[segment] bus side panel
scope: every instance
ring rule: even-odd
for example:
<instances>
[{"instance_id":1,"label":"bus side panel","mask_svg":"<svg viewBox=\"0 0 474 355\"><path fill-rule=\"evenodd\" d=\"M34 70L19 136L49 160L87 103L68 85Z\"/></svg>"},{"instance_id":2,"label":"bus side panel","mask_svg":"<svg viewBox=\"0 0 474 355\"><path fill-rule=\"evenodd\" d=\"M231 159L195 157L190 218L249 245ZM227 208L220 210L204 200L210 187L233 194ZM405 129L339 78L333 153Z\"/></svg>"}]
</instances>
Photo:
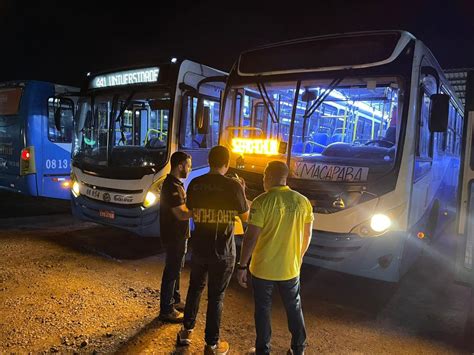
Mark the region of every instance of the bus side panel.
<instances>
[{"instance_id":1,"label":"bus side panel","mask_svg":"<svg viewBox=\"0 0 474 355\"><path fill-rule=\"evenodd\" d=\"M456 213L455 207L456 199L457 178L459 171L459 160L457 157L439 156L433 163L431 172L419 180L415 182L412 199L412 213L410 220L410 224L409 233L404 245L403 252L401 270L401 275L407 272L422 250L427 248L429 243L444 230L445 226L453 219ZM420 232L425 234L425 240L421 240L416 236Z\"/></svg>"},{"instance_id":2,"label":"bus side panel","mask_svg":"<svg viewBox=\"0 0 474 355\"><path fill-rule=\"evenodd\" d=\"M41 180L41 191L42 196L63 199L70 199L70 190L69 186L70 178L70 144L66 144L53 143L49 141L46 134L44 137L45 144L43 146L42 169L44 173Z\"/></svg>"}]
</instances>

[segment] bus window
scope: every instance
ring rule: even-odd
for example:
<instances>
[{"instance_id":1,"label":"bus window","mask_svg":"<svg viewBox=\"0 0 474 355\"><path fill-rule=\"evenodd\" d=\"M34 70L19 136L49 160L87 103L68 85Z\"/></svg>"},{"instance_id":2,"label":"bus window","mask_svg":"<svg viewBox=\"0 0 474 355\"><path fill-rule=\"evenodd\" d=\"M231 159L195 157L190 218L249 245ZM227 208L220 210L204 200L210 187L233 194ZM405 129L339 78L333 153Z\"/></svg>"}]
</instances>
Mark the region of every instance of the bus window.
<instances>
[{"instance_id":1,"label":"bus window","mask_svg":"<svg viewBox=\"0 0 474 355\"><path fill-rule=\"evenodd\" d=\"M430 110L431 100L428 94L423 90L421 90L422 97L421 100L420 114L418 124L418 144L417 155L422 158L427 158L432 157L432 153L430 149L431 139L431 133L428 126Z\"/></svg>"},{"instance_id":2,"label":"bus window","mask_svg":"<svg viewBox=\"0 0 474 355\"><path fill-rule=\"evenodd\" d=\"M196 114L197 110L198 98L194 96L185 95L183 99L183 111L182 113L180 145L181 148L188 149L199 148L201 141L196 138L198 138L198 134L196 130Z\"/></svg>"},{"instance_id":3,"label":"bus window","mask_svg":"<svg viewBox=\"0 0 474 355\"><path fill-rule=\"evenodd\" d=\"M456 134L455 130L456 126L456 120L457 112L454 106L450 103L449 110L449 116L448 127L446 133L446 152L450 154L455 154Z\"/></svg>"},{"instance_id":4,"label":"bus window","mask_svg":"<svg viewBox=\"0 0 474 355\"><path fill-rule=\"evenodd\" d=\"M210 108L211 118L210 116L211 122L211 145L214 146L218 144L219 132L219 123L220 105L219 103L214 101L209 101L206 105L206 101L204 102L205 106L208 105Z\"/></svg>"},{"instance_id":5,"label":"bus window","mask_svg":"<svg viewBox=\"0 0 474 355\"><path fill-rule=\"evenodd\" d=\"M456 114L457 117L456 122L456 142L455 146L456 146L455 150L455 154L459 156L461 152L461 144L462 136L463 122L462 124L463 119L461 115L460 115L458 111Z\"/></svg>"},{"instance_id":6,"label":"bus window","mask_svg":"<svg viewBox=\"0 0 474 355\"><path fill-rule=\"evenodd\" d=\"M200 134L197 129L196 118L199 100L198 97L186 95L183 99L183 107L180 137L180 148L187 149L206 149L210 148L218 143L219 127L219 114L220 106L218 102L210 99L203 99L202 103L204 107L208 107L210 111L210 128L208 134Z\"/></svg>"},{"instance_id":7,"label":"bus window","mask_svg":"<svg viewBox=\"0 0 474 355\"><path fill-rule=\"evenodd\" d=\"M62 143L71 143L72 139L73 109L74 105L73 100L65 99L58 100L60 99L48 98L48 138L51 142ZM61 129L62 130L58 131L55 124L55 111L59 103L61 106Z\"/></svg>"}]
</instances>

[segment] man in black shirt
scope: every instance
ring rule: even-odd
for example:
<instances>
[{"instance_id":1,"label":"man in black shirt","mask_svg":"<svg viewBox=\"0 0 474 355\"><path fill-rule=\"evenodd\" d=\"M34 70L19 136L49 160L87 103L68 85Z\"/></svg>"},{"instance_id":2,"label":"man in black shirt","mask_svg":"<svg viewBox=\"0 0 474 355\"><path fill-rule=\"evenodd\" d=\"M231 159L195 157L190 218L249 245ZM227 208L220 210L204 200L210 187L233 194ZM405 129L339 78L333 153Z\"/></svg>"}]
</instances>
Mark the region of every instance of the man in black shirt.
<instances>
[{"instance_id":1,"label":"man in black shirt","mask_svg":"<svg viewBox=\"0 0 474 355\"><path fill-rule=\"evenodd\" d=\"M234 237L235 217L239 216L242 221L246 221L248 216L248 207L245 196L243 180L232 179L224 176L228 170L230 155L228 149L222 146L217 146L211 149L208 159L211 172L192 180L188 188L187 207L193 211L193 219L195 226L191 240L192 250L191 273L184 314L183 328L178 332L178 343L182 345L189 345L191 341L191 334L195 324L201 295L205 286L206 274L208 278L208 302L206 320L205 337L206 345L205 354L227 354L230 345L224 341L219 341L219 331L225 291L228 285L233 272L236 255L236 250Z\"/></svg>"},{"instance_id":2,"label":"man in black shirt","mask_svg":"<svg viewBox=\"0 0 474 355\"><path fill-rule=\"evenodd\" d=\"M160 312L159 319L163 321L172 322L181 322L183 319L183 314L184 306L181 301L179 290L180 274L184 261L189 233L189 220L192 215L190 210L186 206L186 195L183 184L179 179L186 179L191 169L191 158L188 154L178 151L171 156L171 171L164 180L161 192L160 209L160 235L165 246L166 250L166 263L162 278L160 302Z\"/></svg>"}]
</instances>

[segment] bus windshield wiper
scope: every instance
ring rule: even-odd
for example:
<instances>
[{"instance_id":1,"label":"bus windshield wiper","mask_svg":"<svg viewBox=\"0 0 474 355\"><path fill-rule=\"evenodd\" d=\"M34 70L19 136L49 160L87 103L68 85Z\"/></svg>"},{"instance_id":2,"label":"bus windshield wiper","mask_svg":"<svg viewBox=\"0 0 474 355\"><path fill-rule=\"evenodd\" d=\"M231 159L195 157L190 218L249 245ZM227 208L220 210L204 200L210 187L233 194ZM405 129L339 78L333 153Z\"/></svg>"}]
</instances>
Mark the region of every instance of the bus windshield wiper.
<instances>
[{"instance_id":1,"label":"bus windshield wiper","mask_svg":"<svg viewBox=\"0 0 474 355\"><path fill-rule=\"evenodd\" d=\"M277 123L279 122L279 118L273 105L272 101L271 101L265 86L263 82L257 82L257 87L263 100L264 104L266 108L269 113L273 123Z\"/></svg>"},{"instance_id":2,"label":"bus windshield wiper","mask_svg":"<svg viewBox=\"0 0 474 355\"><path fill-rule=\"evenodd\" d=\"M343 79L344 79L345 75L341 75L340 77L334 79L330 84L327 89L323 90L310 107L306 109L303 118L307 118L313 115L314 113L329 95L340 83Z\"/></svg>"}]
</instances>

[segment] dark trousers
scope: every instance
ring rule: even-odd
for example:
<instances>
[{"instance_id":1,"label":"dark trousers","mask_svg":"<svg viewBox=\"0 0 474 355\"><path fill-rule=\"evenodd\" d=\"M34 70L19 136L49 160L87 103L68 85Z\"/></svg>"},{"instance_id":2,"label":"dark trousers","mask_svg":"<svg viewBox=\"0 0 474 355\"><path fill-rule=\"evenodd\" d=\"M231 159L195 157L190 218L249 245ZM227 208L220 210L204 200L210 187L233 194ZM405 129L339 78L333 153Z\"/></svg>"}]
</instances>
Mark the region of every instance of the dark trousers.
<instances>
[{"instance_id":1,"label":"dark trousers","mask_svg":"<svg viewBox=\"0 0 474 355\"><path fill-rule=\"evenodd\" d=\"M206 318L205 337L206 344L215 345L219 339L219 331L223 306L225 291L230 281L233 271L236 258L232 258L214 263L207 263L201 262L193 258L191 264L191 268L190 283L187 295L184 316L184 326L187 330L195 328L196 317L198 312L200 300L206 281L206 274L208 277L208 301Z\"/></svg>"},{"instance_id":2,"label":"dark trousers","mask_svg":"<svg viewBox=\"0 0 474 355\"><path fill-rule=\"evenodd\" d=\"M252 282L254 294L255 309L256 341L255 345L257 354L266 354L270 353L271 328L271 312L273 288L277 286L286 311L289 330L292 336L291 347L295 354L302 354L306 346L306 333L300 295L300 286L299 277L284 281L273 281L260 279L252 275Z\"/></svg>"},{"instance_id":3,"label":"dark trousers","mask_svg":"<svg viewBox=\"0 0 474 355\"><path fill-rule=\"evenodd\" d=\"M179 293L180 276L181 270L184 264L187 245L187 239L182 238L181 240L174 241L166 245L166 259L165 268L163 272L161 285L160 298L160 313L165 314L170 313L173 309L173 304L181 302L180 291Z\"/></svg>"}]
</instances>

